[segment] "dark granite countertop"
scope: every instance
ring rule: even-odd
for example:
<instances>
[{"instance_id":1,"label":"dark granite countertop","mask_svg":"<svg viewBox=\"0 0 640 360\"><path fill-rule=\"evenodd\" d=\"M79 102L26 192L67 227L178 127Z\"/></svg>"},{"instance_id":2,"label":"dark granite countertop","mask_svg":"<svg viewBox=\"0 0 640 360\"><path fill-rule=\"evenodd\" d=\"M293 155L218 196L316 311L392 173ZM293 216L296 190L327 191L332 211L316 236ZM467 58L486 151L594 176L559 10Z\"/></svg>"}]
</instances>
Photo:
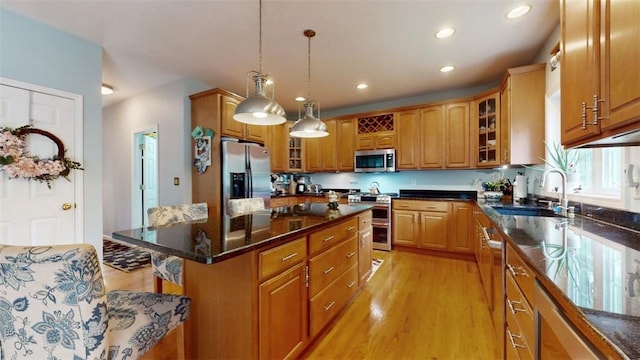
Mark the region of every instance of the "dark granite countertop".
<instances>
[{"instance_id":1,"label":"dark granite countertop","mask_svg":"<svg viewBox=\"0 0 640 360\"><path fill-rule=\"evenodd\" d=\"M363 212L372 207L364 205L342 205L336 210L330 210L325 203L309 203L275 208L235 217L210 218L206 220L183 223L160 227L149 227L117 231L113 233L113 238L138 246L206 264L216 263L252 250L279 242L288 241L292 236L315 229Z\"/></svg>"},{"instance_id":2,"label":"dark granite countertop","mask_svg":"<svg viewBox=\"0 0 640 360\"><path fill-rule=\"evenodd\" d=\"M640 359L640 233L580 216L573 218L539 216L501 215L489 204L478 201L483 210L519 250L524 255L524 259L542 278L540 283L554 294L559 294L581 314L583 320L624 356L633 359Z\"/></svg>"}]
</instances>

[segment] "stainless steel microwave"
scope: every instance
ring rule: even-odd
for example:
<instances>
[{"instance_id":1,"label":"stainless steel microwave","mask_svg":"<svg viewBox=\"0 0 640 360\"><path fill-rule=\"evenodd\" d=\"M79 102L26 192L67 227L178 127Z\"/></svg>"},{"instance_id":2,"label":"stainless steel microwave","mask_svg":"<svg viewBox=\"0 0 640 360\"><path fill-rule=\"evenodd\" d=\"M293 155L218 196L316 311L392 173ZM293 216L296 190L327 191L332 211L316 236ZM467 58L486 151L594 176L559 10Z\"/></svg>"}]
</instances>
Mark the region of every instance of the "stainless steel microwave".
<instances>
[{"instance_id":1,"label":"stainless steel microwave","mask_svg":"<svg viewBox=\"0 0 640 360\"><path fill-rule=\"evenodd\" d=\"M354 160L355 172L396 172L396 154L395 149L381 149L379 150L363 150L355 152Z\"/></svg>"}]
</instances>

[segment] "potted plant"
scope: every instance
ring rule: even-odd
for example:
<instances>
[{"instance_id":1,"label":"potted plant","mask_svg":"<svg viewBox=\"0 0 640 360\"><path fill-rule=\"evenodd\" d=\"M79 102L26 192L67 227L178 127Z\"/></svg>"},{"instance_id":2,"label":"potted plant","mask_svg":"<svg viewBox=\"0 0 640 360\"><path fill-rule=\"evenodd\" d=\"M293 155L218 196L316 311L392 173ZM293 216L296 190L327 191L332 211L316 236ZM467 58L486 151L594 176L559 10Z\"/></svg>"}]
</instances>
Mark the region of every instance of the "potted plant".
<instances>
[{"instance_id":1,"label":"potted plant","mask_svg":"<svg viewBox=\"0 0 640 360\"><path fill-rule=\"evenodd\" d=\"M493 174L491 181L487 181L482 183L483 188L485 197L487 201L500 201L503 195L503 191L507 189L507 183L505 179L500 175Z\"/></svg>"},{"instance_id":2,"label":"potted plant","mask_svg":"<svg viewBox=\"0 0 640 360\"><path fill-rule=\"evenodd\" d=\"M549 159L541 158L548 166L561 170L566 175L567 183L570 184L576 184L579 180L579 174L577 173L578 167L577 167L581 157L581 153L576 150L567 150L561 145L554 142L552 147L545 142L545 146L549 155ZM529 167L529 168L540 171L544 171L545 169L539 166ZM570 187L578 187L573 185Z\"/></svg>"}]
</instances>

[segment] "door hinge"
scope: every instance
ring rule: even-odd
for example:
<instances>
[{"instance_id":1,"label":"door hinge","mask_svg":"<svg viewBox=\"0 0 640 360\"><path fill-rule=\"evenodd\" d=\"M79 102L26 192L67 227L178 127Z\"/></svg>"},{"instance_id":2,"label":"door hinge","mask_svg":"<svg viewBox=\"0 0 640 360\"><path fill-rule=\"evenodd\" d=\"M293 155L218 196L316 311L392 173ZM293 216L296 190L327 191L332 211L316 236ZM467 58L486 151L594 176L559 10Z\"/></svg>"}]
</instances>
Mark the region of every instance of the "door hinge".
<instances>
[{"instance_id":1,"label":"door hinge","mask_svg":"<svg viewBox=\"0 0 640 360\"><path fill-rule=\"evenodd\" d=\"M305 285L308 289L309 287L309 267L307 264L305 267Z\"/></svg>"},{"instance_id":2,"label":"door hinge","mask_svg":"<svg viewBox=\"0 0 640 360\"><path fill-rule=\"evenodd\" d=\"M139 150L144 151L145 149L145 144L139 144Z\"/></svg>"},{"instance_id":3,"label":"door hinge","mask_svg":"<svg viewBox=\"0 0 640 360\"><path fill-rule=\"evenodd\" d=\"M142 184L140 185L139 186L140 190L144 191L145 190L145 186L146 185Z\"/></svg>"}]
</instances>

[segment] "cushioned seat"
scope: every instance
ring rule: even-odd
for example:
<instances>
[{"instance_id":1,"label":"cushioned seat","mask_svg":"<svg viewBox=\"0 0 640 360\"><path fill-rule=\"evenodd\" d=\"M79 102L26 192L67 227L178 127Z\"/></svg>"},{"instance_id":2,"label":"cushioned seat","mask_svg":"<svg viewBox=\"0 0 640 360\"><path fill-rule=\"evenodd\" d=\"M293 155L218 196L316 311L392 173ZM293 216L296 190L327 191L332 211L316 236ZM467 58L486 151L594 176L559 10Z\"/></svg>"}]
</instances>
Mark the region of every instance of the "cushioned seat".
<instances>
[{"instance_id":1,"label":"cushioned seat","mask_svg":"<svg viewBox=\"0 0 640 360\"><path fill-rule=\"evenodd\" d=\"M194 204L188 204L165 206L149 208L147 212L148 214L149 226L155 227L185 222L207 219L208 215L208 207L207 203L196 203ZM155 288L156 292L162 292L162 280L168 281L176 284L182 286L183 266L183 259L152 250L151 254L152 272L158 279L155 283Z\"/></svg>"},{"instance_id":2,"label":"cushioned seat","mask_svg":"<svg viewBox=\"0 0 640 360\"><path fill-rule=\"evenodd\" d=\"M99 261L95 249L90 244L79 244L48 246L9 246L0 244L0 345L0 359L136 359L140 357L170 331L186 320L189 315L190 299L183 296L120 290L106 293Z\"/></svg>"},{"instance_id":3,"label":"cushioned seat","mask_svg":"<svg viewBox=\"0 0 640 360\"><path fill-rule=\"evenodd\" d=\"M263 198L245 198L241 199L231 199L228 204L229 208L229 215L233 217L248 214L253 212L260 211L265 209L264 202Z\"/></svg>"}]
</instances>

